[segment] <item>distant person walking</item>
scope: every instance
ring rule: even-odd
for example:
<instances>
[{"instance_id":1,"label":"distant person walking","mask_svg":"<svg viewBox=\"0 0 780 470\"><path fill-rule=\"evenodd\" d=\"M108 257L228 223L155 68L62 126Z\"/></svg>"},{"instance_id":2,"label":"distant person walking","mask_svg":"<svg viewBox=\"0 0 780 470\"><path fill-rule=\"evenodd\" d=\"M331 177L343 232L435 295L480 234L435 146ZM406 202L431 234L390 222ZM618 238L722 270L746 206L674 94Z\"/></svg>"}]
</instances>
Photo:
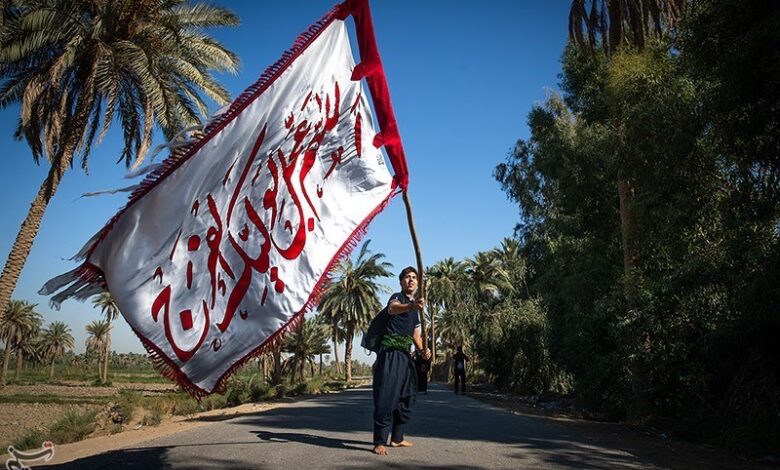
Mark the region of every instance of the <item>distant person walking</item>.
<instances>
[{"instance_id":1,"label":"distant person walking","mask_svg":"<svg viewBox=\"0 0 780 470\"><path fill-rule=\"evenodd\" d=\"M468 356L463 353L462 346L458 346L456 354L454 356L454 377L455 375L454 389L455 393L458 393L458 388L459 382L461 385L461 393L465 395L466 387L466 371L465 364L468 360Z\"/></svg>"},{"instance_id":2,"label":"distant person walking","mask_svg":"<svg viewBox=\"0 0 780 470\"><path fill-rule=\"evenodd\" d=\"M414 361L417 373L417 389L418 393L422 393L427 394L428 377L428 373L430 369L431 365L431 360L425 358L420 352L414 352Z\"/></svg>"}]
</instances>

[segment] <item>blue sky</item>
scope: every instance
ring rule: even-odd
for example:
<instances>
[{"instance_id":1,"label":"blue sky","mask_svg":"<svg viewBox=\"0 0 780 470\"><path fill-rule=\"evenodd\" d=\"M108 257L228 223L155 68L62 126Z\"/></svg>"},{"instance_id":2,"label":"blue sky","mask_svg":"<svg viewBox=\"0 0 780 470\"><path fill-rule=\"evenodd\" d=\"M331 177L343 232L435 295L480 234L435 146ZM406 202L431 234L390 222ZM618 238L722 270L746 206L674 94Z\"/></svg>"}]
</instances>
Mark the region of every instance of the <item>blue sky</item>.
<instances>
[{"instance_id":1,"label":"blue sky","mask_svg":"<svg viewBox=\"0 0 780 470\"><path fill-rule=\"evenodd\" d=\"M525 118L533 105L544 99L545 88L555 88L560 70L559 58L567 36L568 1L446 1L374 0L371 4L379 49L383 60L410 169L410 197L426 266L451 255L458 260L497 246L504 237L510 236L519 217L517 207L506 199L492 175L495 165L502 162L517 139L529 136ZM47 279L76 267L68 260L126 201L126 194L81 198L81 193L128 186L123 165L115 165L121 149L119 132L112 131L102 144L93 149L87 176L78 167L67 173L43 219L41 228L13 297L36 303L46 323L65 320L75 334L77 352L84 351L84 326L100 315L90 304L67 300L58 312L37 291ZM239 27L210 31L241 58L240 72L235 76L219 77L235 97L290 46L298 34L332 7L333 1L289 0L283 2L225 0L213 2L232 9L242 19ZM34 164L26 144L12 139L19 108L0 110L0 196L3 225L0 234L0 255L4 263L19 228L48 168ZM399 196L369 227L372 250L382 252L397 271L414 262L414 254L406 223L403 202ZM142 346L125 322L118 321L112 334L112 348L121 352L143 352ZM366 361L366 357L358 346L355 358ZM387 285L396 288L397 282L388 278Z\"/></svg>"}]
</instances>

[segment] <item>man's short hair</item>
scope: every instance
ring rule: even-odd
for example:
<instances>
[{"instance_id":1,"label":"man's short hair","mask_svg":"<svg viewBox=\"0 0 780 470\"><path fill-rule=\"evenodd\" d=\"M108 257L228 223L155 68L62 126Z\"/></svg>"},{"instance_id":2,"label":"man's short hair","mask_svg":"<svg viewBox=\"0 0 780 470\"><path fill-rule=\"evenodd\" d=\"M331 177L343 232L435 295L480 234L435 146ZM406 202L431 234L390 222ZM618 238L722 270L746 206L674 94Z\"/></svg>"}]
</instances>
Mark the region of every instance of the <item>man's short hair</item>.
<instances>
[{"instance_id":1,"label":"man's short hair","mask_svg":"<svg viewBox=\"0 0 780 470\"><path fill-rule=\"evenodd\" d=\"M405 276L410 272L412 272L419 277L419 275L416 269L417 268L415 268L411 266L408 266L402 270L399 275L399 281L402 281Z\"/></svg>"}]
</instances>

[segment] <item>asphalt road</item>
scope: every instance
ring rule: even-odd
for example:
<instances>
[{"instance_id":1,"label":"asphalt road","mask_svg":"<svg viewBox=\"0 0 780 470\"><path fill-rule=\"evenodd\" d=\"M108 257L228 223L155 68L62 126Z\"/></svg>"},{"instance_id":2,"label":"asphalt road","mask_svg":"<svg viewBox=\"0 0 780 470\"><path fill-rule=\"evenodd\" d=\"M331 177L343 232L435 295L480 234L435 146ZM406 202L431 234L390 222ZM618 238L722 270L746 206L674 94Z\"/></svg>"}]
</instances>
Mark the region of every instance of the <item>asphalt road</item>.
<instances>
[{"instance_id":1,"label":"asphalt road","mask_svg":"<svg viewBox=\"0 0 780 470\"><path fill-rule=\"evenodd\" d=\"M284 407L213 423L145 442L136 446L82 459L56 467L70 469L100 468L173 469L274 469L297 470L386 468L445 469L636 469L681 468L649 462L648 452L635 452L630 445L621 445L621 437L613 433L596 433L573 425L541 417L517 415L434 385L428 394L419 396L407 432L407 439L415 443L413 448L391 449L389 456L376 456L371 451L372 400L370 388L355 389L300 401ZM718 467L705 464L702 468Z\"/></svg>"}]
</instances>

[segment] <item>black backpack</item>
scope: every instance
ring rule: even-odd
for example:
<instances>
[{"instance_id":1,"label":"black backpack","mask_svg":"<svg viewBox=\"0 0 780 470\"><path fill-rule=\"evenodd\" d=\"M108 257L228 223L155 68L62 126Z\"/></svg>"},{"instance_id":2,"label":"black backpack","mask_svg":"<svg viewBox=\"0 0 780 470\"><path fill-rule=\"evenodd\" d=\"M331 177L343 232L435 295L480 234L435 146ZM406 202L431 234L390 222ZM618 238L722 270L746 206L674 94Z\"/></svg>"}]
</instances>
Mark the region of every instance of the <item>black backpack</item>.
<instances>
[{"instance_id":1,"label":"black backpack","mask_svg":"<svg viewBox=\"0 0 780 470\"><path fill-rule=\"evenodd\" d=\"M361 341L361 346L367 350L373 352L378 352L381 346L382 339L386 331L386 327L390 317L386 306L372 319L366 332Z\"/></svg>"}]
</instances>

